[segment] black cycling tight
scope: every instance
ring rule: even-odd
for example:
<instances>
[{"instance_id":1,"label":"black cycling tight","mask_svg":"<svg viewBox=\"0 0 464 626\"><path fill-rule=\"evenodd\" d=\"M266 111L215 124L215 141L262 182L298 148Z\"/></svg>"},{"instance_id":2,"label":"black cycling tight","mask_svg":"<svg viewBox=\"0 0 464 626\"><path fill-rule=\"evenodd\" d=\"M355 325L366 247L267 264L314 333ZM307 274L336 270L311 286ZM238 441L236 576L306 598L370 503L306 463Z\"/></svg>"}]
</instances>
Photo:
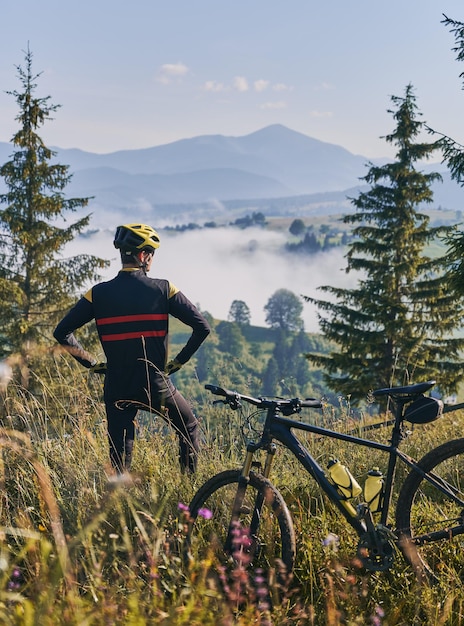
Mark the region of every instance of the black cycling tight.
<instances>
[{"instance_id":1,"label":"black cycling tight","mask_svg":"<svg viewBox=\"0 0 464 626\"><path fill-rule=\"evenodd\" d=\"M163 402L165 411L162 411L163 416L173 427L179 439L179 458L182 471L195 472L199 447L199 424L189 404L177 389L172 388ZM111 464L119 473L130 471L135 437L135 418L139 408L126 402L123 409L111 403L106 406L110 455ZM159 409L154 408L153 412L158 413Z\"/></svg>"}]
</instances>

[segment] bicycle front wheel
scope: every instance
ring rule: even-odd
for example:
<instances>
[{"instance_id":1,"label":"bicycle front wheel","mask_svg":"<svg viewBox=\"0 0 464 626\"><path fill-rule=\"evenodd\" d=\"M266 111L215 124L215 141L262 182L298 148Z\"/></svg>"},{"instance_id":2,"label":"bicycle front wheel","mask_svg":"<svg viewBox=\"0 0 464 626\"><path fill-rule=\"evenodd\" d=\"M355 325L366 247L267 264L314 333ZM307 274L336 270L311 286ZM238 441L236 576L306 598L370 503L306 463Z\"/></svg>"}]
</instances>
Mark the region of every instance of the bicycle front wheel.
<instances>
[{"instance_id":1,"label":"bicycle front wheel","mask_svg":"<svg viewBox=\"0 0 464 626\"><path fill-rule=\"evenodd\" d=\"M190 505L190 522L187 542L191 557L204 559L213 555L219 563L255 569L260 568L267 572L271 568L277 568L280 574L278 578L287 578L294 566L296 540L291 515L281 494L269 480L251 471L248 483L239 486L241 470L227 470L216 475L206 482L197 492Z\"/></svg>"},{"instance_id":2,"label":"bicycle front wheel","mask_svg":"<svg viewBox=\"0 0 464 626\"><path fill-rule=\"evenodd\" d=\"M397 506L396 519L399 546L406 558L418 575L434 580L448 570L452 575L462 577L464 572L464 487L464 438L447 442L431 451L418 462L419 471L413 468L404 483L400 492ZM424 473L431 477L432 482L425 477Z\"/></svg>"}]
</instances>

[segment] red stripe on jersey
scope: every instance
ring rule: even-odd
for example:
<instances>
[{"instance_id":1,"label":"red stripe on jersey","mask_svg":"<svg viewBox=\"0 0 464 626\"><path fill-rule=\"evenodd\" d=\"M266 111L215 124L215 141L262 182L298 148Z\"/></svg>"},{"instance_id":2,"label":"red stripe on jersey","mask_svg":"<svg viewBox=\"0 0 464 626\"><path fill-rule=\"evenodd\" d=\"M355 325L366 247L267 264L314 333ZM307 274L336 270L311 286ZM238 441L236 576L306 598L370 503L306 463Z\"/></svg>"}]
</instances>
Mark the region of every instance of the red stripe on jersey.
<instances>
[{"instance_id":1,"label":"red stripe on jersey","mask_svg":"<svg viewBox=\"0 0 464 626\"><path fill-rule=\"evenodd\" d=\"M103 325L108 324L129 322L146 321L151 321L168 320L168 314L137 314L135 315L129 315L101 318L96 320L97 325Z\"/></svg>"},{"instance_id":2,"label":"red stripe on jersey","mask_svg":"<svg viewBox=\"0 0 464 626\"><path fill-rule=\"evenodd\" d=\"M101 341L116 341L130 339L135 339L145 337L161 337L167 334L166 330L154 330L152 331L142 331L119 333L103 335L101 337Z\"/></svg>"}]
</instances>

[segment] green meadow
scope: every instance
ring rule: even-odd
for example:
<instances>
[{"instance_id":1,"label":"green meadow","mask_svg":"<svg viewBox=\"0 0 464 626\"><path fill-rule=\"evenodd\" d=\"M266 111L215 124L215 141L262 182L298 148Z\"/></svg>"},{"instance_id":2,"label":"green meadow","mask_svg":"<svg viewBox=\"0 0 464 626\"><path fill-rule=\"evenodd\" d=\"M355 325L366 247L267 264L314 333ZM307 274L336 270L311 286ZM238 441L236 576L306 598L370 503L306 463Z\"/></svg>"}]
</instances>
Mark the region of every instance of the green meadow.
<instances>
[{"instance_id":1,"label":"green meadow","mask_svg":"<svg viewBox=\"0 0 464 626\"><path fill-rule=\"evenodd\" d=\"M29 379L27 386L13 381L2 394L2 426L0 430L0 623L5 626L110 625L239 625L432 624L464 624L462 571L449 555L445 541L439 584L431 587L420 583L398 553L391 571L375 573L364 572L356 558L357 538L293 458L279 448L271 477L286 498L295 523L298 550L294 578L284 593L276 587L275 571L264 572L259 581L237 567L227 581L214 556L183 558L187 516L185 509L197 488L208 478L222 469L239 467L245 445L239 414L212 404L202 384L192 377L190 384L197 394L203 441L198 471L194 477L179 474L176 436L165 424L144 414L140 416L132 476L117 479L109 468L101 378L91 376L62 356L39 376ZM427 426L415 426L403 446L416 459L443 441L462 435L464 414L458 410ZM382 467L382 454L334 441L327 443L308 435L304 441L320 462L334 454L348 462L353 473L362 481L373 464ZM329 412L332 428L350 430L354 424L345 401ZM378 428L376 438L387 441L389 428ZM302 419L322 419L307 413ZM398 486L404 474L398 472Z\"/></svg>"}]
</instances>

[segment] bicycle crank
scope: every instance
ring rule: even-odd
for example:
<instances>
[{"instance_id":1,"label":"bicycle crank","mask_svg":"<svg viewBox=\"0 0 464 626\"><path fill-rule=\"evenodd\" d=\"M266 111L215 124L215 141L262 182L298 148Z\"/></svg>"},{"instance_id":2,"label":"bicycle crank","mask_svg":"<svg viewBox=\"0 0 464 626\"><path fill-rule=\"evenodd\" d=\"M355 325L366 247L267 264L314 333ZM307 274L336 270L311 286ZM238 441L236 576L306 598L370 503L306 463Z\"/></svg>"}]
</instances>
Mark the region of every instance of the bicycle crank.
<instances>
[{"instance_id":1,"label":"bicycle crank","mask_svg":"<svg viewBox=\"0 0 464 626\"><path fill-rule=\"evenodd\" d=\"M363 565L369 571L384 571L390 568L394 562L395 550L395 537L391 530L382 525L378 525L372 530L368 531L361 536L358 543L357 554Z\"/></svg>"}]
</instances>

